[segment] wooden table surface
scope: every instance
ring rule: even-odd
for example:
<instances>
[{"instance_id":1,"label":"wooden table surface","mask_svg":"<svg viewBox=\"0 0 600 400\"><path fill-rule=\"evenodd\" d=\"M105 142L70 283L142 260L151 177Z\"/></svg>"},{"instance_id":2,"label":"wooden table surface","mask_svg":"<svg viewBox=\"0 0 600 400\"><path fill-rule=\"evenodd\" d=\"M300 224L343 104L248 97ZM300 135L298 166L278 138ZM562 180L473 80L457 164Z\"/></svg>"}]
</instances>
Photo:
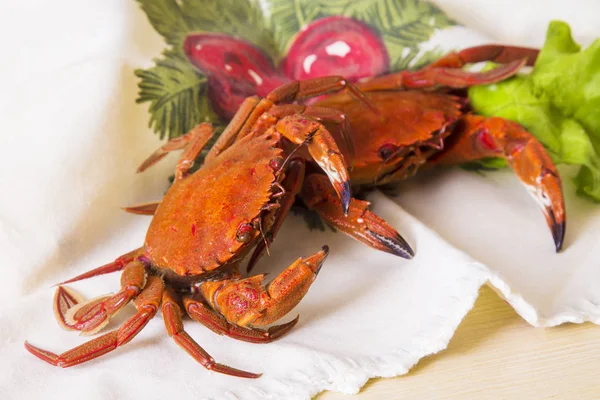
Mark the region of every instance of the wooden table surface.
<instances>
[{"instance_id":1,"label":"wooden table surface","mask_svg":"<svg viewBox=\"0 0 600 400\"><path fill-rule=\"evenodd\" d=\"M370 380L357 395L353 396L330 392L321 393L315 400L425 399L600 399L600 326L589 323L583 324L568 324L553 328L534 328L517 315L513 309L490 289L484 286L474 307L462 322L446 350L423 359L406 375L395 378Z\"/></svg>"}]
</instances>

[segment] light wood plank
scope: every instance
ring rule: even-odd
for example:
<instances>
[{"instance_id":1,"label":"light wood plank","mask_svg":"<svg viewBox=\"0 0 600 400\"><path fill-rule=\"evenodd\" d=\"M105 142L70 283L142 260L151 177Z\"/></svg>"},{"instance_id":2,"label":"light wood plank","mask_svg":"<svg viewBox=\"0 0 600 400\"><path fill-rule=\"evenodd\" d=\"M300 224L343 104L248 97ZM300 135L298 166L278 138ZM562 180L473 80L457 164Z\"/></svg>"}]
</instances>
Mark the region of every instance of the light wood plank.
<instances>
[{"instance_id":1,"label":"light wood plank","mask_svg":"<svg viewBox=\"0 0 600 400\"><path fill-rule=\"evenodd\" d=\"M589 323L580 325L568 324L553 328L534 328L521 319L508 304L501 299L490 289L483 288L474 308L460 325L447 350L424 359L406 376L387 379L376 379L369 381L358 395L350 396L329 392L316 396L317 400L418 399L600 399L600 327Z\"/></svg>"}]
</instances>

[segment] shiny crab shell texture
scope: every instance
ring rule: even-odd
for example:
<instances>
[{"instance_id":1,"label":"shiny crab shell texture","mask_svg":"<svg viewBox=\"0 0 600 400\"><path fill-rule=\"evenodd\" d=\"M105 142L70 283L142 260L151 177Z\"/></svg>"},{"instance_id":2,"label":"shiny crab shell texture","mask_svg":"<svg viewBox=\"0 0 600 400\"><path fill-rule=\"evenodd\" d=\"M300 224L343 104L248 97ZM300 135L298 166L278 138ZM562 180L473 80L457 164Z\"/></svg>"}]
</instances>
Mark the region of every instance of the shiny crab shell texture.
<instances>
[{"instance_id":1,"label":"shiny crab shell texture","mask_svg":"<svg viewBox=\"0 0 600 400\"><path fill-rule=\"evenodd\" d=\"M269 136L256 140L244 140L239 142L217 160L207 163L196 173L183 180L175 181L172 189L168 191L157 210L148 231L145 243L147 255L151 263L157 267L171 269L181 276L195 275L212 270L230 261L232 257L240 257L241 250L260 235L260 221L266 204L271 203L273 192L273 185L277 180L276 172L271 165L271 161L280 157L281 149L275 147L276 136ZM203 213L197 210L211 210Z\"/></svg>"},{"instance_id":2,"label":"shiny crab shell texture","mask_svg":"<svg viewBox=\"0 0 600 400\"><path fill-rule=\"evenodd\" d=\"M536 194L559 252L564 238L565 214L560 176L542 145L520 125L500 118L486 118L472 114L461 90L472 85L501 81L515 74L525 65L535 62L536 50L501 46L482 46L449 54L421 70L384 75L353 84L340 75L285 83L262 97L247 96L196 172L190 170L197 158L214 133L211 123L202 123L185 135L166 142L141 165L141 172L175 150L184 150L175 171L175 181L162 201L128 208L133 213L154 214L144 246L66 282L72 282L122 269L121 289L117 294L99 297L86 302L61 284L56 292L54 308L60 326L92 335L105 327L111 317L132 300L138 312L117 329L59 355L26 343L26 348L37 357L53 365L67 367L89 361L131 341L161 309L168 335L206 369L241 377L257 378L260 374L239 370L216 362L185 330L181 315L185 314L216 332L240 340L263 343L279 338L293 327L298 319L265 329L291 311L308 291L329 252L326 246L314 254L298 259L267 284L263 274L244 278L239 270L242 259L253 249L246 269L250 271L275 237L296 199L338 230L372 248L409 259L415 255L411 247L392 226L369 210L369 204L351 196L363 190L400 181L415 174L419 168L459 164L488 157L503 157L521 181ZM488 72L466 72L460 68L466 64L488 60L503 64ZM317 97L318 101L306 104L304 100Z\"/></svg>"}]
</instances>

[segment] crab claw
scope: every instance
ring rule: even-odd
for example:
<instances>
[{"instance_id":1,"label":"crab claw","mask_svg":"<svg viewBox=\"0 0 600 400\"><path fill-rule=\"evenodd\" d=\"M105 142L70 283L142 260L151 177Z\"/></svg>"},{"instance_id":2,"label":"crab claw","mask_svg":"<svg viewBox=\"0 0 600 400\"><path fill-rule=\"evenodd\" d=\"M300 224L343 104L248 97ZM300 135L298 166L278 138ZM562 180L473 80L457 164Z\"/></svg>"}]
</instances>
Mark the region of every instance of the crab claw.
<instances>
[{"instance_id":1,"label":"crab claw","mask_svg":"<svg viewBox=\"0 0 600 400\"><path fill-rule=\"evenodd\" d=\"M320 217L332 226L353 238L377 250L383 251L407 259L412 259L415 254L413 250L400 234L385 221L369 210L369 202L350 198L349 211L343 216L340 212L339 201L324 175L312 174L305 178L303 189L300 195L307 207L318 213Z\"/></svg>"},{"instance_id":2,"label":"crab claw","mask_svg":"<svg viewBox=\"0 0 600 400\"><path fill-rule=\"evenodd\" d=\"M485 143L486 134L491 137L503 132L503 152L508 163L542 209L554 241L556 252L559 252L562 248L565 232L565 210L561 179L543 145L516 123L498 118L489 118L486 122L480 135ZM498 140L496 145L502 144Z\"/></svg>"},{"instance_id":3,"label":"crab claw","mask_svg":"<svg viewBox=\"0 0 600 400\"><path fill-rule=\"evenodd\" d=\"M542 208L548 225L551 231L555 245L556 252L561 251L564 239L566 222L565 221L565 213L561 187L561 181L556 171L542 167L540 173L531 185L525 184L531 194ZM525 182L525 178L520 179Z\"/></svg>"},{"instance_id":4,"label":"crab claw","mask_svg":"<svg viewBox=\"0 0 600 400\"><path fill-rule=\"evenodd\" d=\"M489 157L503 157L508 163L542 209L548 225L551 231L557 252L561 250L564 241L566 216L560 176L548 154L541 143L520 125L514 122L497 117L487 118L479 116L467 115L461 121L461 125L453 142L443 152L429 161L436 164L457 164Z\"/></svg>"},{"instance_id":5,"label":"crab claw","mask_svg":"<svg viewBox=\"0 0 600 400\"><path fill-rule=\"evenodd\" d=\"M308 117L296 114L284 118L279 121L276 126L276 131L297 145L306 144L310 154L315 161L327 175L337 194L340 199L344 214L347 215L349 209L351 196L351 189L349 173L343 155L330 132L320 123Z\"/></svg>"},{"instance_id":6,"label":"crab claw","mask_svg":"<svg viewBox=\"0 0 600 400\"><path fill-rule=\"evenodd\" d=\"M316 278L329 251L328 246L323 246L319 252L307 257L299 258L274 279L266 285L263 282L265 275L259 275L244 279L225 281L208 281L201 284L200 290L204 298L209 302L213 309L219 310L229 323L239 326L262 326L270 324L280 319L296 306L305 295Z\"/></svg>"}]
</instances>

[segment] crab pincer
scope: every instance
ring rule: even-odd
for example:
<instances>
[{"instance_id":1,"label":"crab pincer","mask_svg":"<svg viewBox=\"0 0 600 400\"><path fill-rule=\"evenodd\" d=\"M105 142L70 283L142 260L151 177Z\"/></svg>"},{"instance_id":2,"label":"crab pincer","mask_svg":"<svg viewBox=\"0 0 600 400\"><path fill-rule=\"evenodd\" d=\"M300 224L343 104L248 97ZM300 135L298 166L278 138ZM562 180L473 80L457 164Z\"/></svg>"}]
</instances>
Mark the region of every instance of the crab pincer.
<instances>
[{"instance_id":1,"label":"crab pincer","mask_svg":"<svg viewBox=\"0 0 600 400\"><path fill-rule=\"evenodd\" d=\"M476 160L487 157L501 157L505 159L532 196L541 207L552 235L557 253L561 250L564 240L566 215L562 190L562 182L557 170L542 144L538 141L519 124L499 118L485 118L480 116L468 115L463 118L457 130L455 138L445 151L432 158L432 164L442 165L455 164L463 162Z\"/></svg>"},{"instance_id":2,"label":"crab pincer","mask_svg":"<svg viewBox=\"0 0 600 400\"><path fill-rule=\"evenodd\" d=\"M325 172L339 197L344 214L348 213L351 196L350 178L344 158L331 134L327 131L323 125L309 118L303 116L293 115L280 120L275 127L276 130L294 143L299 145L306 143L309 152L314 160L321 168Z\"/></svg>"},{"instance_id":3,"label":"crab pincer","mask_svg":"<svg viewBox=\"0 0 600 400\"><path fill-rule=\"evenodd\" d=\"M308 208L318 213L321 218L335 228L357 240L377 250L383 251L407 259L414 258L414 251L402 236L384 220L369 210L369 202L352 198L349 205L349 212L343 216L340 211L339 200L323 175L313 174L306 177L301 197Z\"/></svg>"}]
</instances>

